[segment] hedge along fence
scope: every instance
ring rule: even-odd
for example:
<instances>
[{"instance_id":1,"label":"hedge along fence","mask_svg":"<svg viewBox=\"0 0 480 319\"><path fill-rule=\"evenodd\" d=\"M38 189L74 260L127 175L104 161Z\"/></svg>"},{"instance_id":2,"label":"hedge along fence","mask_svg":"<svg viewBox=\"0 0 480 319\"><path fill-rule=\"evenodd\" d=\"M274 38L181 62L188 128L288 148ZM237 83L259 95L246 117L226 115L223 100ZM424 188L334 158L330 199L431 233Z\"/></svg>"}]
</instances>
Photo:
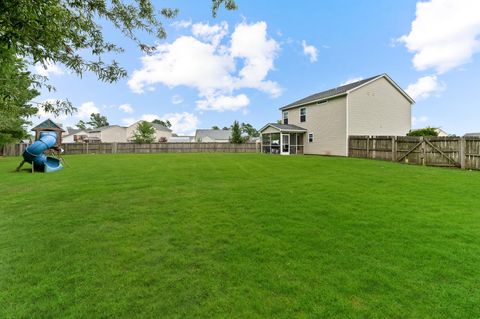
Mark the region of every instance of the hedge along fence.
<instances>
[{"instance_id":1,"label":"hedge along fence","mask_svg":"<svg viewBox=\"0 0 480 319\"><path fill-rule=\"evenodd\" d=\"M184 153L207 152L238 153L253 153L260 152L260 145L256 143L245 143L241 144L225 143L154 143L146 144L124 143L67 143L61 145L67 155L80 154L94 154L127 153ZM6 156L21 156L29 144L11 144L3 146L1 155Z\"/></svg>"},{"instance_id":2,"label":"hedge along fence","mask_svg":"<svg viewBox=\"0 0 480 319\"><path fill-rule=\"evenodd\" d=\"M455 167L466 169L480 170L480 138L474 137L421 137L399 136L349 136L349 157L353 157L392 161L411 164L432 166Z\"/></svg>"}]
</instances>

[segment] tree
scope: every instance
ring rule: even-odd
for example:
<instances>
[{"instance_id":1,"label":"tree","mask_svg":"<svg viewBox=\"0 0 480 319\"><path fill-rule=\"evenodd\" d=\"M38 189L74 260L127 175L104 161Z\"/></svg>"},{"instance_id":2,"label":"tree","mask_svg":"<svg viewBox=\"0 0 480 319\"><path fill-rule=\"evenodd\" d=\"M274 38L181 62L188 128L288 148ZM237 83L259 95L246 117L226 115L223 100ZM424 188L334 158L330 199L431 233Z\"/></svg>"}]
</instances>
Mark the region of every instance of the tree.
<instances>
[{"instance_id":1,"label":"tree","mask_svg":"<svg viewBox=\"0 0 480 319\"><path fill-rule=\"evenodd\" d=\"M164 121L159 119L156 119L152 121L152 123L159 124L165 127L170 128L171 128L172 125L169 120Z\"/></svg>"},{"instance_id":2,"label":"tree","mask_svg":"<svg viewBox=\"0 0 480 319\"><path fill-rule=\"evenodd\" d=\"M247 123L243 123L242 121L241 126L241 132L249 137L257 137L261 135L259 133L251 124Z\"/></svg>"},{"instance_id":3,"label":"tree","mask_svg":"<svg viewBox=\"0 0 480 319\"><path fill-rule=\"evenodd\" d=\"M231 143L240 144L244 142L244 139L241 134L241 129L239 124L238 121L234 121L233 125L232 126L232 134L230 140Z\"/></svg>"},{"instance_id":4,"label":"tree","mask_svg":"<svg viewBox=\"0 0 480 319\"><path fill-rule=\"evenodd\" d=\"M408 132L407 135L408 136L438 136L438 133L437 128L429 127L425 127L427 128L423 128L414 130L410 130L409 134Z\"/></svg>"},{"instance_id":5,"label":"tree","mask_svg":"<svg viewBox=\"0 0 480 319\"><path fill-rule=\"evenodd\" d=\"M49 92L56 89L47 83L47 77L27 73L25 65L20 63L21 59L31 65L38 64L46 66L52 63L60 63L81 77L86 72L93 72L101 81L114 82L128 74L115 60L105 61L106 56L122 52L123 48L104 39L103 28L104 21L109 23L127 38L133 40L143 52L151 53L155 47L143 43L136 34L155 35L155 40L166 38L166 33L160 18L174 18L179 13L177 9L167 8L157 11L150 0L83 0L1 0L0 5L0 66L16 66L16 76L20 76L22 82L30 81L30 85L21 87L38 89L44 86ZM2 108L1 112L5 113L0 120L18 133L2 133L4 137L16 135L23 130L29 116L34 115L33 110L43 109L46 113L61 114L59 113L71 114L76 110L68 100L59 100L42 103L35 102L38 107L29 109L25 114L25 96L34 92L22 90L11 84L10 79L2 71L0 83L0 101L9 100L9 109ZM212 15L215 17L222 3L227 10L237 9L234 0L212 0ZM11 116L4 116L8 112L13 112Z\"/></svg>"},{"instance_id":6,"label":"tree","mask_svg":"<svg viewBox=\"0 0 480 319\"><path fill-rule=\"evenodd\" d=\"M28 135L25 129L26 125L32 124L28 119L36 114L40 108L47 112L53 110L57 115L65 111L66 114L73 109L58 101L51 101L39 103L32 100L41 94L38 89L38 82L42 81L41 77L33 75L28 71L26 63L16 55L14 51L3 46L0 46L0 145L17 142Z\"/></svg>"},{"instance_id":7,"label":"tree","mask_svg":"<svg viewBox=\"0 0 480 319\"><path fill-rule=\"evenodd\" d=\"M223 130L229 130L230 128L224 126L222 129Z\"/></svg>"},{"instance_id":8,"label":"tree","mask_svg":"<svg viewBox=\"0 0 480 319\"><path fill-rule=\"evenodd\" d=\"M135 143L141 144L142 143L151 143L155 141L155 129L154 129L152 124L146 121L143 121L138 124L136 129L133 134L131 140Z\"/></svg>"},{"instance_id":9,"label":"tree","mask_svg":"<svg viewBox=\"0 0 480 319\"><path fill-rule=\"evenodd\" d=\"M117 53L124 52L123 48L104 39L102 22L108 22L125 37L134 41L143 52L151 53L155 48L144 43L139 39L138 34L154 35L157 40L166 38L166 32L161 20L173 18L178 14L178 9L166 8L157 11L150 0L115 1L99 0L80 1L66 0L1 0L0 5L0 46L11 49L19 56L28 60L33 63L39 63L45 66L50 63L61 63L81 77L86 71L93 72L101 81L114 82L127 75L125 69L120 66L117 61L105 62L105 56ZM212 0L212 15L215 17L222 3L227 10L233 10L237 8L234 0Z\"/></svg>"},{"instance_id":10,"label":"tree","mask_svg":"<svg viewBox=\"0 0 480 319\"><path fill-rule=\"evenodd\" d=\"M86 123L88 124L94 128L97 128L110 125L109 124L109 123L106 116L103 116L99 113L92 113L90 116L90 121Z\"/></svg>"},{"instance_id":11,"label":"tree","mask_svg":"<svg viewBox=\"0 0 480 319\"><path fill-rule=\"evenodd\" d=\"M80 129L85 130L89 129L102 127L104 126L108 126L109 124L108 120L106 116L103 116L99 113L91 113L90 118L91 119L87 122L81 120L75 125Z\"/></svg>"},{"instance_id":12,"label":"tree","mask_svg":"<svg viewBox=\"0 0 480 319\"><path fill-rule=\"evenodd\" d=\"M211 129L214 130L220 130L220 128L218 126L214 125L214 127L213 125Z\"/></svg>"},{"instance_id":13,"label":"tree","mask_svg":"<svg viewBox=\"0 0 480 319\"><path fill-rule=\"evenodd\" d=\"M81 130L86 130L91 128L87 127L87 123L86 123L82 120L81 120L76 124L76 128L77 127Z\"/></svg>"}]
</instances>

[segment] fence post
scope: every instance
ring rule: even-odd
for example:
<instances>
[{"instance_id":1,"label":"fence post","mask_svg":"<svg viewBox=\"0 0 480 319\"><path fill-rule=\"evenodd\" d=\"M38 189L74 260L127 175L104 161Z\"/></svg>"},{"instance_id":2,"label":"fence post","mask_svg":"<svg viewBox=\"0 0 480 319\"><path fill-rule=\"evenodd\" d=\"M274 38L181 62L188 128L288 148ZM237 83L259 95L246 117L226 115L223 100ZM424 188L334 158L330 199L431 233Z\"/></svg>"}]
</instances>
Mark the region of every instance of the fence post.
<instances>
[{"instance_id":1,"label":"fence post","mask_svg":"<svg viewBox=\"0 0 480 319\"><path fill-rule=\"evenodd\" d=\"M465 155L466 142L465 137L461 137L459 142L460 144L460 148L459 152L460 162L461 169L465 169L466 163L466 153Z\"/></svg>"},{"instance_id":2,"label":"fence post","mask_svg":"<svg viewBox=\"0 0 480 319\"><path fill-rule=\"evenodd\" d=\"M395 162L396 160L396 136L392 136L392 161Z\"/></svg>"},{"instance_id":3,"label":"fence post","mask_svg":"<svg viewBox=\"0 0 480 319\"><path fill-rule=\"evenodd\" d=\"M116 154L117 152L117 142L113 142L112 145L112 154Z\"/></svg>"},{"instance_id":4,"label":"fence post","mask_svg":"<svg viewBox=\"0 0 480 319\"><path fill-rule=\"evenodd\" d=\"M370 142L370 136L367 136L366 141L366 157L367 159L371 157L369 157L370 151L370 145L369 140Z\"/></svg>"},{"instance_id":5,"label":"fence post","mask_svg":"<svg viewBox=\"0 0 480 319\"><path fill-rule=\"evenodd\" d=\"M421 160L422 166L425 166L426 164L426 146L425 139L422 135L420 138L422 143L421 144Z\"/></svg>"}]
</instances>

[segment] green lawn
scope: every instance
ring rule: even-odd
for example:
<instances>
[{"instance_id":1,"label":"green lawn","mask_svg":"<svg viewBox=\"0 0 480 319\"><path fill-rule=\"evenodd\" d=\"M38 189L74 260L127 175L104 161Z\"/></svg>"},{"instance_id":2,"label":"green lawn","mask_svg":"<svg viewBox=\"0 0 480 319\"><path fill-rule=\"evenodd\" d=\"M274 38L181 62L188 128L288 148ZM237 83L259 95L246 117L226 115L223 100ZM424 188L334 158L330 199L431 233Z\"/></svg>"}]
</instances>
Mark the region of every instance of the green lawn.
<instances>
[{"instance_id":1,"label":"green lawn","mask_svg":"<svg viewBox=\"0 0 480 319\"><path fill-rule=\"evenodd\" d=\"M430 168L356 159L308 156L287 157L252 154L160 154L156 155L91 155L66 157L70 167L53 174L12 173L20 158L0 158L0 318L107 318L169 318L173 317L204 318L293 318L330 317L343 318L480 318L480 172Z\"/></svg>"}]
</instances>

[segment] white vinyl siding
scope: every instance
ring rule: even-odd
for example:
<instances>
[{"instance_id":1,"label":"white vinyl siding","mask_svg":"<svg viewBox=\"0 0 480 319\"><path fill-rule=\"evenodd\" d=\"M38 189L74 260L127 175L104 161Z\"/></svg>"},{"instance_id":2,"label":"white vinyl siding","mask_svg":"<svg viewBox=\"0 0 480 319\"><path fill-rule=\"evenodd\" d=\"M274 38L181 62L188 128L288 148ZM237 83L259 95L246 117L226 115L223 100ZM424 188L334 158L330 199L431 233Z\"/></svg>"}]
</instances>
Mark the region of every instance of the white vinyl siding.
<instances>
[{"instance_id":1,"label":"white vinyl siding","mask_svg":"<svg viewBox=\"0 0 480 319\"><path fill-rule=\"evenodd\" d=\"M348 99L348 135L387 135L404 136L411 128L411 104L389 81L382 77L350 93Z\"/></svg>"}]
</instances>

